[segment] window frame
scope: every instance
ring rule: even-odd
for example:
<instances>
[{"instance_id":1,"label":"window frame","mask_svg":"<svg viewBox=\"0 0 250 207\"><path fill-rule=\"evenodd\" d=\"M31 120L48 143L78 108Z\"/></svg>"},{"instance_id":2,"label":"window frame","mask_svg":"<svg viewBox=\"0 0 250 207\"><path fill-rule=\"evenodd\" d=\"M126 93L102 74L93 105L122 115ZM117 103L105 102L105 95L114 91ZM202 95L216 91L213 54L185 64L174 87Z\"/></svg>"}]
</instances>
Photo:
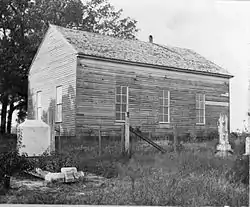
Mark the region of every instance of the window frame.
<instances>
[{"instance_id":1,"label":"window frame","mask_svg":"<svg viewBox=\"0 0 250 207\"><path fill-rule=\"evenodd\" d=\"M42 97L41 99L42 91L40 90L36 92L36 118L37 120L41 120L42 118L42 102L41 104ZM40 117L39 114L39 110L40 112Z\"/></svg>"},{"instance_id":2,"label":"window frame","mask_svg":"<svg viewBox=\"0 0 250 207\"><path fill-rule=\"evenodd\" d=\"M160 106L159 119L159 123L162 124L166 124L170 123L170 91L168 90L164 90L163 88L162 92L163 96L162 97L159 95ZM164 108L167 107L168 109L168 114L166 114L164 112ZM165 116L167 115L168 119L166 122L164 118ZM160 99L163 99L163 105L161 105L161 103ZM166 91L167 93L167 99L164 95ZM166 98L168 101L167 106L165 103ZM161 115L163 118L163 119L161 122L160 117ZM161 111L161 106L162 108L162 114L160 113Z\"/></svg>"},{"instance_id":3,"label":"window frame","mask_svg":"<svg viewBox=\"0 0 250 207\"><path fill-rule=\"evenodd\" d=\"M206 124L205 111L205 94L203 93L197 93L196 96L196 125L204 125ZM201 111L203 111L203 119L201 123L201 120ZM198 121L197 118L197 114L198 116ZM198 106L197 104L198 102Z\"/></svg>"},{"instance_id":4,"label":"window frame","mask_svg":"<svg viewBox=\"0 0 250 207\"><path fill-rule=\"evenodd\" d=\"M119 123L124 122L125 122L125 115L126 117L125 113L128 112L129 99L128 95L129 97L129 87L127 86L120 85L115 87L115 121ZM124 88L126 88L126 104L125 102L126 107L126 111L124 112L123 111L121 105L123 104L122 99L123 95L122 90ZM124 113L124 119L123 121L123 119L119 119L118 121L117 116L117 109L116 107L119 103L120 107L119 113L121 118L122 118L122 113ZM121 93L117 94L117 90L118 86L120 88L120 92ZM117 96L121 97L120 98L120 102L117 102Z\"/></svg>"},{"instance_id":5,"label":"window frame","mask_svg":"<svg viewBox=\"0 0 250 207\"><path fill-rule=\"evenodd\" d=\"M55 104L56 102L55 117L55 123L62 123L62 111L63 113L62 108L62 104L63 100L62 102L63 95L62 96L63 92L63 86L61 85L57 86L56 87L56 100ZM62 97L58 98L58 89L61 88L61 96ZM59 119L58 112L59 111L58 108L59 106L61 106L60 111L60 117ZM61 102L59 102L60 100Z\"/></svg>"}]
</instances>

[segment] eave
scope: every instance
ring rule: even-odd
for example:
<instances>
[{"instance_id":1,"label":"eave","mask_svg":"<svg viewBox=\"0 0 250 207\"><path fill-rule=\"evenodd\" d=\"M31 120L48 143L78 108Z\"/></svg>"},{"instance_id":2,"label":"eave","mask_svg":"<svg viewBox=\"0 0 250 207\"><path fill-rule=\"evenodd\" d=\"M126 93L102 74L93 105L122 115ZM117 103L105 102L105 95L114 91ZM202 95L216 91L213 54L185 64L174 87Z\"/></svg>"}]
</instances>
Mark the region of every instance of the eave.
<instances>
[{"instance_id":1,"label":"eave","mask_svg":"<svg viewBox=\"0 0 250 207\"><path fill-rule=\"evenodd\" d=\"M131 65L135 66L148 67L158 69L173 71L178 72L196 74L210 76L216 77L225 78L229 79L235 77L232 75L222 74L209 72L201 71L197 71L189 69L185 69L174 67L168 66L156 65L144 63L135 62L131 61L121 60L109 58L97 56L91 55L87 55L79 52L77 55L79 57L91 59L116 63Z\"/></svg>"}]
</instances>

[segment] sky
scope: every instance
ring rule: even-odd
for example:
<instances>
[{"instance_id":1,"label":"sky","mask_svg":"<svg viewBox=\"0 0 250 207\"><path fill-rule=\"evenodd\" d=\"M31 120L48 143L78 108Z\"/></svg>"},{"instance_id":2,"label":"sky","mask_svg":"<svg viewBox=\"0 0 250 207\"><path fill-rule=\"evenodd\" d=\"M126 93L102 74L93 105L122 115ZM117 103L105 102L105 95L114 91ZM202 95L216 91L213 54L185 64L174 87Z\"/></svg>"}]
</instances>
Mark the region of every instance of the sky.
<instances>
[{"instance_id":1,"label":"sky","mask_svg":"<svg viewBox=\"0 0 250 207\"><path fill-rule=\"evenodd\" d=\"M216 0L109 0L117 9L123 9L123 15L132 17L138 21L137 25L140 30L136 38L144 41L148 41L148 36L153 34L154 42L161 44L180 47L188 48L192 49L227 70L234 75L230 82L230 123L232 131L243 128L243 120L247 120L248 100L247 96L248 82L248 71L250 68L250 1Z\"/></svg>"}]
</instances>

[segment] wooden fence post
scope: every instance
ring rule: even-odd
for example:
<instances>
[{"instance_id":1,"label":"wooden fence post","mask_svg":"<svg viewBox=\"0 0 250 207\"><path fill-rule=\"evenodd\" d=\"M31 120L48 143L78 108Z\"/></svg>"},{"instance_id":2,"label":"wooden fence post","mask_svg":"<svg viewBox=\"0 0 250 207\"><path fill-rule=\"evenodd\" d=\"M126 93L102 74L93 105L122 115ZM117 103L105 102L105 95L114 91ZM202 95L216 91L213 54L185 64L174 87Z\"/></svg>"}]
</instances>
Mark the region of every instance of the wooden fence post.
<instances>
[{"instance_id":1,"label":"wooden fence post","mask_svg":"<svg viewBox=\"0 0 250 207\"><path fill-rule=\"evenodd\" d=\"M50 147L50 153L54 152L55 150L55 131L54 116L54 110L52 109L50 109L49 113L51 120L50 127L51 125L50 131L51 135L50 142L51 140Z\"/></svg>"},{"instance_id":2,"label":"wooden fence post","mask_svg":"<svg viewBox=\"0 0 250 207\"><path fill-rule=\"evenodd\" d=\"M178 140L177 135L178 137L177 130L177 125L174 125L174 152L177 153L177 147L178 141L177 138Z\"/></svg>"},{"instance_id":3,"label":"wooden fence post","mask_svg":"<svg viewBox=\"0 0 250 207\"><path fill-rule=\"evenodd\" d=\"M124 151L124 146L125 132L125 125L122 125L121 128L121 152L123 155Z\"/></svg>"},{"instance_id":4,"label":"wooden fence post","mask_svg":"<svg viewBox=\"0 0 250 207\"><path fill-rule=\"evenodd\" d=\"M129 131L130 133L129 128L129 112L126 112L125 115L125 153L128 155L130 155L130 135Z\"/></svg>"},{"instance_id":5,"label":"wooden fence post","mask_svg":"<svg viewBox=\"0 0 250 207\"><path fill-rule=\"evenodd\" d=\"M102 148L101 135L101 126L100 126L98 131L99 141L99 148L98 148L99 150L98 155L99 153L99 157L102 153Z\"/></svg>"}]
</instances>

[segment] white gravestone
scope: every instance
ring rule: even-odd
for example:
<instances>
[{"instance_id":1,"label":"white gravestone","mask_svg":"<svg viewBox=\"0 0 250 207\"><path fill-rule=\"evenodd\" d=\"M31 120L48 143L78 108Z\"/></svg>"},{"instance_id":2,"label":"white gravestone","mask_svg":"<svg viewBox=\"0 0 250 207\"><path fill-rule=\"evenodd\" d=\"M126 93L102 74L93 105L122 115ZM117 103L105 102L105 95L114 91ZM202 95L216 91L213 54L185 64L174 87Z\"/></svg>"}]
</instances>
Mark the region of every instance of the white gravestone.
<instances>
[{"instance_id":1,"label":"white gravestone","mask_svg":"<svg viewBox=\"0 0 250 207\"><path fill-rule=\"evenodd\" d=\"M217 153L215 153L219 156L223 156L228 155L228 152L232 152L233 151L230 144L229 145L228 134L228 119L227 115L223 114L220 114L220 117L218 121L218 125L219 139L219 144L217 146Z\"/></svg>"},{"instance_id":2,"label":"white gravestone","mask_svg":"<svg viewBox=\"0 0 250 207\"><path fill-rule=\"evenodd\" d=\"M245 154L243 155L250 155L250 137L246 137L245 144Z\"/></svg>"},{"instance_id":3,"label":"white gravestone","mask_svg":"<svg viewBox=\"0 0 250 207\"><path fill-rule=\"evenodd\" d=\"M18 126L17 134L18 136L18 142L21 142L22 147L19 150L20 155L21 154L26 152L28 156L38 156L42 154L46 151L49 151L51 146L50 131L50 126L40 120L26 120Z\"/></svg>"},{"instance_id":4,"label":"white gravestone","mask_svg":"<svg viewBox=\"0 0 250 207\"><path fill-rule=\"evenodd\" d=\"M76 175L77 171L76 167L64 167L62 168L61 169L61 173L63 173L65 177L65 182L68 183L76 181L75 177L74 176L75 173Z\"/></svg>"}]
</instances>

